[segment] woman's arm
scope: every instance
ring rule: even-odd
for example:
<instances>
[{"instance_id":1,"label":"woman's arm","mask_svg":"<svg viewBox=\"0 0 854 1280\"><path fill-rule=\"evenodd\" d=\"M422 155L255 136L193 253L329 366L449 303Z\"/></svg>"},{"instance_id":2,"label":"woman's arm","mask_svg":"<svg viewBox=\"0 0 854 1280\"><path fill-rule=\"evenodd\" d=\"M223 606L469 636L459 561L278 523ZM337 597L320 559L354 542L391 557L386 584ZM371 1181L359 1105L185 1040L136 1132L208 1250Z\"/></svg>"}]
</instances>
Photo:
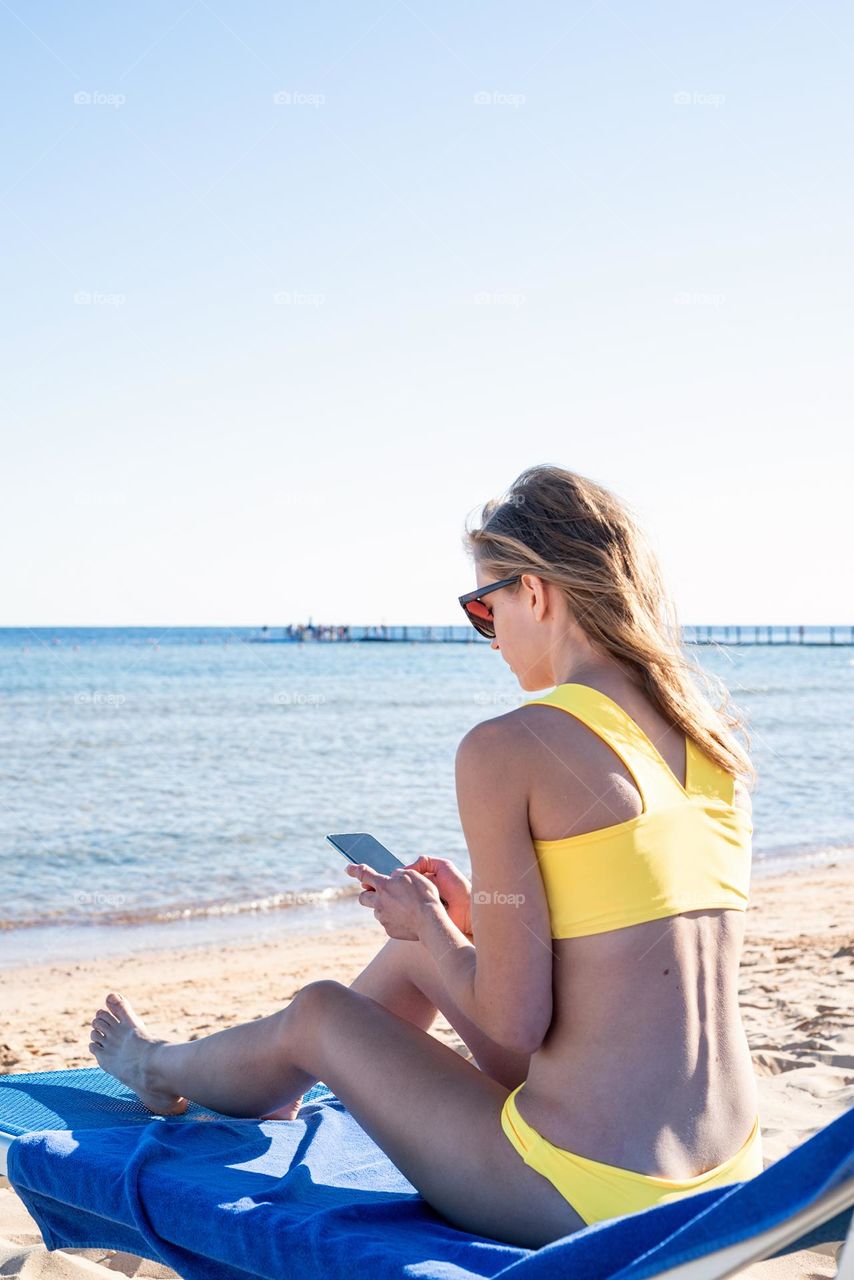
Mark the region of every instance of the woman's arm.
<instances>
[{"instance_id":1,"label":"woman's arm","mask_svg":"<svg viewBox=\"0 0 854 1280\"><path fill-rule=\"evenodd\" d=\"M456 926L444 908L431 903L423 907L419 925L419 941L428 948L435 960L448 992L460 1010L479 1026L482 1026L475 1012L474 996L475 986L476 950L473 941Z\"/></svg>"},{"instance_id":2,"label":"woman's arm","mask_svg":"<svg viewBox=\"0 0 854 1280\"><path fill-rule=\"evenodd\" d=\"M461 741L456 758L457 805L472 864L472 943L435 902L424 903L419 920L418 937L434 957L449 993L459 1008L489 1036L504 1047L521 1052L534 1052L542 1043L552 1018L552 949L548 906L528 823L524 728L509 715L477 724Z\"/></svg>"}]
</instances>

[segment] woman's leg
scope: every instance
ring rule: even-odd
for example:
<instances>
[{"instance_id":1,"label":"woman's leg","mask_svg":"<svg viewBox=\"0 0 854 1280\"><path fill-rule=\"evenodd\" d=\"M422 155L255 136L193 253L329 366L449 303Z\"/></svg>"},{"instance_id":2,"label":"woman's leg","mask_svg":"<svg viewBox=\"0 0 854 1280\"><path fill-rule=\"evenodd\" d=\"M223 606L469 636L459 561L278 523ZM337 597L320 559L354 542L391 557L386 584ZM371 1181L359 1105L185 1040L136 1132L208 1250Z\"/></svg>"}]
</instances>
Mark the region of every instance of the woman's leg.
<instances>
[{"instance_id":1,"label":"woman's leg","mask_svg":"<svg viewBox=\"0 0 854 1280\"><path fill-rule=\"evenodd\" d=\"M389 938L360 974L350 984L350 989L370 997L414 1026L429 1032L439 1011L443 1015L469 1050L477 1066L488 1075L509 1090L527 1078L531 1055L509 1050L493 1041L465 1016L450 998L432 955L419 943ZM302 1100L301 1096L293 1102L268 1114L265 1118L296 1119Z\"/></svg>"},{"instance_id":2,"label":"woman's leg","mask_svg":"<svg viewBox=\"0 0 854 1280\"><path fill-rule=\"evenodd\" d=\"M169 1043L151 1036L128 1000L111 993L93 1020L90 1048L102 1068L126 1082L156 1114L173 1114L185 1111L188 1098L225 1114L254 1118L295 1119L304 1092L318 1081L318 1077L294 1065L283 1064L279 1051L282 1026L295 1020L294 1007L307 988L301 988L286 1007L271 1015L234 1026L188 1043ZM353 989L359 984L388 1000L391 1012L426 1031L437 1012L410 983L400 960L382 950L355 981ZM163 1087L163 1081L181 1080L187 1086L179 1091ZM251 1069L236 1086L241 1064L251 1063ZM195 1048L201 1043L206 1047L203 1062ZM214 1078L221 1075L221 1086Z\"/></svg>"},{"instance_id":3,"label":"woman's leg","mask_svg":"<svg viewBox=\"0 0 854 1280\"><path fill-rule=\"evenodd\" d=\"M390 938L351 984L350 990L368 997L421 1030L429 1030L439 1010L464 1042L481 1071L509 1090L528 1077L530 1053L516 1053L494 1042L462 1013L449 997L432 955L421 943ZM182 1045L157 1041L159 1065L168 1065L170 1078L181 1079L184 1062L197 1060L195 1045L203 1043L214 1058L202 1070L203 1077L216 1074L215 1064L220 1061L227 1076L235 1056L252 1061L252 1076L247 1080L242 1112L231 1111L223 1104L234 1099L228 1087L216 1103L209 1092L204 1105L227 1114L291 1121L299 1112L303 1094L318 1082L318 1076L292 1066L284 1075L277 1052L281 1022L288 1017L289 1005L275 1013ZM108 997L108 1004L93 1017L90 1049L101 1067L122 1079L127 1073L137 1082L125 1081L158 1116L186 1110L188 1098L202 1103L199 1092L165 1091L152 1077L149 1047L152 1039L141 1018L119 997ZM134 1035L120 1034L117 1023L130 1024ZM288 1096L282 1101L265 1105L271 1093ZM118 1030L108 1047L103 1044L107 1030ZM117 1058L119 1040L123 1046Z\"/></svg>"},{"instance_id":4,"label":"woman's leg","mask_svg":"<svg viewBox=\"0 0 854 1280\"><path fill-rule=\"evenodd\" d=\"M184 1112L189 1099L227 1115L244 1118L294 1118L301 1095L320 1078L282 1057L280 1050L283 1025L294 1022L297 1004L306 988L300 989L286 1007L273 1014L185 1043L172 1043L151 1036L128 1000L111 992L92 1022L90 1049L101 1068L126 1083L154 1113L164 1115ZM172 1088L174 1080L179 1080L187 1087Z\"/></svg>"},{"instance_id":5,"label":"woman's leg","mask_svg":"<svg viewBox=\"0 0 854 1280\"><path fill-rule=\"evenodd\" d=\"M450 998L432 955L419 943L389 938L364 969L350 984L350 989L370 997L414 1026L426 1031L430 1030L439 1011L443 1015L469 1050L477 1066L493 1079L510 1090L527 1078L531 1055L509 1050L493 1041L465 1016ZM267 1118L292 1119L298 1115L301 1098L271 1113Z\"/></svg>"},{"instance_id":6,"label":"woman's leg","mask_svg":"<svg viewBox=\"0 0 854 1280\"><path fill-rule=\"evenodd\" d=\"M351 990L370 996L383 1006L407 1021L425 1031L433 1026L439 1007L412 981L413 959L412 950L422 946L418 943L389 938L359 975L349 984Z\"/></svg>"},{"instance_id":7,"label":"woman's leg","mask_svg":"<svg viewBox=\"0 0 854 1280\"><path fill-rule=\"evenodd\" d=\"M434 1022L439 1009L415 984L410 976L412 944L389 938L364 969L350 984L350 989L369 996L389 1010L418 1028L428 1031ZM302 1097L268 1114L263 1118L280 1119L296 1119L302 1101Z\"/></svg>"},{"instance_id":8,"label":"woman's leg","mask_svg":"<svg viewBox=\"0 0 854 1280\"><path fill-rule=\"evenodd\" d=\"M97 1018L92 1040L99 1063L139 1093L141 1087L162 1099L186 1097L230 1115L257 1116L296 1099L310 1080L323 1079L360 1125L419 1192L440 1213L462 1229L534 1249L583 1227L582 1219L553 1185L521 1160L501 1130L500 1111L509 1091L434 1037L344 984L323 980L301 987L288 1006L274 1015L182 1044L169 1044L140 1035L127 1002L108 999L109 1017Z\"/></svg>"},{"instance_id":9,"label":"woman's leg","mask_svg":"<svg viewBox=\"0 0 854 1280\"><path fill-rule=\"evenodd\" d=\"M428 949L418 942L389 939L358 977L350 985L350 989L368 995L415 1026L429 1031L439 1010L470 1051L478 1067L509 1090L527 1078L531 1055L509 1050L492 1040L463 1014L449 996L435 961Z\"/></svg>"}]
</instances>

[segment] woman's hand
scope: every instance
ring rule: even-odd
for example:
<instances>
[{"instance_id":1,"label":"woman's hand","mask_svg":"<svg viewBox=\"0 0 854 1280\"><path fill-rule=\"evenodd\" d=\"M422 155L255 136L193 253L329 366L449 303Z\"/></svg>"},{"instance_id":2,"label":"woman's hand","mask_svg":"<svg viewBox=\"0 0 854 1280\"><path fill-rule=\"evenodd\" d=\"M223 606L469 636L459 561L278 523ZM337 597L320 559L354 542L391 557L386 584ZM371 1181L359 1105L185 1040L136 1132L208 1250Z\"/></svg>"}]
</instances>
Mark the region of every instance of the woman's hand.
<instances>
[{"instance_id":1,"label":"woman's hand","mask_svg":"<svg viewBox=\"0 0 854 1280\"><path fill-rule=\"evenodd\" d=\"M451 860L421 856L413 863L407 865L434 881L440 895L447 903L447 911L453 923L468 937L472 938L471 907L471 883Z\"/></svg>"},{"instance_id":2,"label":"woman's hand","mask_svg":"<svg viewBox=\"0 0 854 1280\"><path fill-rule=\"evenodd\" d=\"M431 904L442 907L440 895L433 881L411 868L397 868L388 876L375 871L365 864L351 864L345 867L346 873L359 879L365 889L358 897L359 903L372 908L375 916L390 937L402 940L420 941L419 929L424 908Z\"/></svg>"}]
</instances>

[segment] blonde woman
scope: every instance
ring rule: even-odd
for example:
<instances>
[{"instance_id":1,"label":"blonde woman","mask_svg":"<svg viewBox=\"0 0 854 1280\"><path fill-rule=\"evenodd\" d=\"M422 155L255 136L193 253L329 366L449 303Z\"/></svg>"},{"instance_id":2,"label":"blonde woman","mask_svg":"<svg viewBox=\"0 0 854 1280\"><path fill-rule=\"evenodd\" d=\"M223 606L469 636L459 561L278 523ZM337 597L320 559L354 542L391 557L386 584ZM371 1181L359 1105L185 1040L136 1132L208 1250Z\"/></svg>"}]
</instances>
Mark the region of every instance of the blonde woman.
<instances>
[{"instance_id":1,"label":"blonde woman","mask_svg":"<svg viewBox=\"0 0 854 1280\"><path fill-rule=\"evenodd\" d=\"M363 885L359 899L384 927L389 939L355 982L312 981L277 1013L184 1044L151 1038L125 998L111 993L92 1021L91 1049L100 1066L128 1084L156 1114L179 1112L191 1100L233 1116L294 1119L305 1089L323 1080L432 1207L461 1229L533 1249L607 1218L756 1175L763 1167L756 1083L738 1002L738 977L751 870L750 759L734 735L741 727L718 683L715 708L700 686L714 684L687 658L654 555L625 502L589 478L551 465L523 471L503 498L486 503L479 527L465 529L478 585L460 598L467 615L509 665L523 691L553 691L476 725L461 741L456 756L457 801L472 868L472 882L446 860L422 859L387 878L365 865L346 867ZM472 1052L472 1063L428 1033L439 1009Z\"/></svg>"}]
</instances>

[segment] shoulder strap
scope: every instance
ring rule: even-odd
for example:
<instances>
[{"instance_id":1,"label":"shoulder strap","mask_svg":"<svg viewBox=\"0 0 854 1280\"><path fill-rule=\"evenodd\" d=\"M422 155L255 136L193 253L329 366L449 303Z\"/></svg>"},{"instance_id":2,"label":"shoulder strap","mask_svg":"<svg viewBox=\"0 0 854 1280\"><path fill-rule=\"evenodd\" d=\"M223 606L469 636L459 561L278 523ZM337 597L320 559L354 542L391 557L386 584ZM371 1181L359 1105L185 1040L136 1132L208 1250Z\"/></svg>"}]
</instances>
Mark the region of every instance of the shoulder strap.
<instances>
[{"instance_id":1,"label":"shoulder strap","mask_svg":"<svg viewBox=\"0 0 854 1280\"><path fill-rule=\"evenodd\" d=\"M734 803L735 781L734 775L726 771L701 749L692 739L688 738L687 745L690 755L688 770L689 791L693 794L701 794L707 797L719 799L731 807Z\"/></svg>"},{"instance_id":2,"label":"shoulder strap","mask_svg":"<svg viewBox=\"0 0 854 1280\"><path fill-rule=\"evenodd\" d=\"M643 800L644 812L687 799L686 792L651 741L630 716L614 701L599 691L586 685L569 683L557 686L552 692L542 697L529 700L521 705L552 705L572 714L605 741L620 758L633 777ZM689 754L687 763L688 783L692 782L691 743L689 739L686 748Z\"/></svg>"}]
</instances>

